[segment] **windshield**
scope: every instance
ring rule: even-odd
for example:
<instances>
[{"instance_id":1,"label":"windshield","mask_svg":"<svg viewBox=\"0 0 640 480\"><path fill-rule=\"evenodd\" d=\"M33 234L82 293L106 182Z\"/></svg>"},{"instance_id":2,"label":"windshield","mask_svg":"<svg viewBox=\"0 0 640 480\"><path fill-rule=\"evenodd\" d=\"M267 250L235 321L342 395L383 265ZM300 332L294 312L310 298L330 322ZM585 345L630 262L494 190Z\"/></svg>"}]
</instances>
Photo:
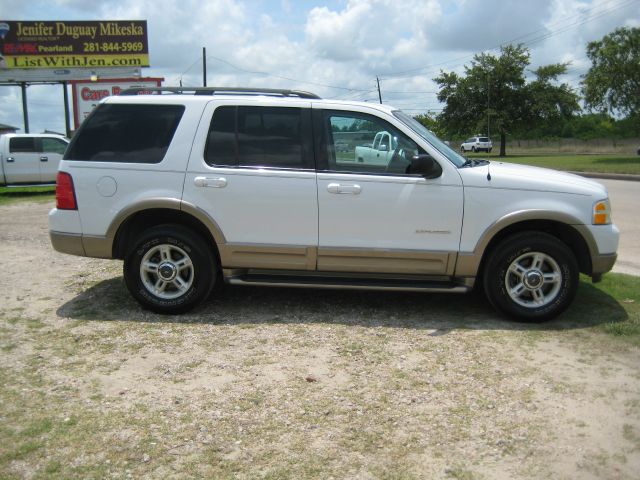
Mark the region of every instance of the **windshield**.
<instances>
[{"instance_id":1,"label":"windshield","mask_svg":"<svg viewBox=\"0 0 640 480\"><path fill-rule=\"evenodd\" d=\"M466 166L466 159L459 154L442 141L432 132L412 117L409 115L399 110L396 110L391 113L397 118L426 141L449 159L452 163L458 167Z\"/></svg>"},{"instance_id":2,"label":"windshield","mask_svg":"<svg viewBox=\"0 0 640 480\"><path fill-rule=\"evenodd\" d=\"M490 141L488 137L480 137L479 140L481 142L488 142Z\"/></svg>"}]
</instances>

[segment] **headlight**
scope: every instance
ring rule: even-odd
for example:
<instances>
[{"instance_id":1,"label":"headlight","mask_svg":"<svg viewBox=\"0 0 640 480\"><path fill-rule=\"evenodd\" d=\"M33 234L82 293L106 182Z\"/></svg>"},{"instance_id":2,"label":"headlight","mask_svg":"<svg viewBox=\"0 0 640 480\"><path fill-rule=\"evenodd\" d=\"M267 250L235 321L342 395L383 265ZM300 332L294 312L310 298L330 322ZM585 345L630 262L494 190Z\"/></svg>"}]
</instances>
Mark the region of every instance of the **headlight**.
<instances>
[{"instance_id":1,"label":"headlight","mask_svg":"<svg viewBox=\"0 0 640 480\"><path fill-rule=\"evenodd\" d=\"M605 199L595 203L593 207L592 217L592 221L594 225L606 225L611 224L611 209L609 199Z\"/></svg>"}]
</instances>

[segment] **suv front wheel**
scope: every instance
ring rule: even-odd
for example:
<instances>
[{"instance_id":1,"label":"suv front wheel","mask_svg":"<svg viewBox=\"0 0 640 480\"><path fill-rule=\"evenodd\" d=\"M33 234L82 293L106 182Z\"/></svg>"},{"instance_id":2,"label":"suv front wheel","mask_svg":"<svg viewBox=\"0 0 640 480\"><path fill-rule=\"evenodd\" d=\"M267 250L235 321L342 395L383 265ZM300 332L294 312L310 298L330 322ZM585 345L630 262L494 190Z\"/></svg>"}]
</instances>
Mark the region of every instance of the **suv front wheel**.
<instances>
[{"instance_id":1,"label":"suv front wheel","mask_svg":"<svg viewBox=\"0 0 640 480\"><path fill-rule=\"evenodd\" d=\"M145 307L157 313L170 314L186 312L208 297L214 285L216 274L216 265L211 250L201 236L191 230L178 225L161 225L149 229L136 239L135 246L127 255L124 262L124 277L127 287L136 300Z\"/></svg>"},{"instance_id":2,"label":"suv front wheel","mask_svg":"<svg viewBox=\"0 0 640 480\"><path fill-rule=\"evenodd\" d=\"M579 270L575 257L569 248L557 238L541 232L523 232L507 238L494 248L485 265L483 281L487 297L492 305L501 312L528 321L540 321L550 319L560 314L570 305L577 291L579 280Z\"/></svg>"}]
</instances>

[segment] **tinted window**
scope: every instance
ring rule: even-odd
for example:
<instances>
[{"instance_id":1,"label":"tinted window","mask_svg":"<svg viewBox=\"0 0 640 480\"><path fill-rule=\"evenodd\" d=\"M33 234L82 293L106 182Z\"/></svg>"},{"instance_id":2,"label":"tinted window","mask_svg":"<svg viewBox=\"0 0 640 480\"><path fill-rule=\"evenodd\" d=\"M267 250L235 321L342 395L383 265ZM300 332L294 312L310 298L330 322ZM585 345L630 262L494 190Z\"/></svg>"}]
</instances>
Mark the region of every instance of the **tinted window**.
<instances>
[{"instance_id":1,"label":"tinted window","mask_svg":"<svg viewBox=\"0 0 640 480\"><path fill-rule=\"evenodd\" d=\"M210 127L205 154L205 159L207 163L211 165L232 166L237 165L236 137L235 130L235 124L236 106L224 106L216 108Z\"/></svg>"},{"instance_id":2,"label":"tinted window","mask_svg":"<svg viewBox=\"0 0 640 480\"><path fill-rule=\"evenodd\" d=\"M489 138L487 137L480 137L479 140L481 142L489 142Z\"/></svg>"},{"instance_id":3,"label":"tinted window","mask_svg":"<svg viewBox=\"0 0 640 480\"><path fill-rule=\"evenodd\" d=\"M102 104L97 107L84 123L74 138L65 156L69 160L84 160L141 163L158 163L163 159L184 111L184 105Z\"/></svg>"},{"instance_id":4,"label":"tinted window","mask_svg":"<svg viewBox=\"0 0 640 480\"><path fill-rule=\"evenodd\" d=\"M387 122L374 116L350 112L328 111L324 113L323 135L326 139L319 146L320 153L326 160L326 169L330 171L345 171L357 173L403 174L407 173L411 158L418 153L425 153L415 142Z\"/></svg>"},{"instance_id":5,"label":"tinted window","mask_svg":"<svg viewBox=\"0 0 640 480\"><path fill-rule=\"evenodd\" d=\"M310 147L305 136L310 122L308 109L281 107L250 107L246 106L232 107L225 107L216 108L211 124L205 151L205 160L209 165L230 166L292 168L303 168L309 166Z\"/></svg>"},{"instance_id":6,"label":"tinted window","mask_svg":"<svg viewBox=\"0 0 640 480\"><path fill-rule=\"evenodd\" d=\"M62 140L53 138L42 138L42 152L55 153L62 154L66 151L67 143Z\"/></svg>"},{"instance_id":7,"label":"tinted window","mask_svg":"<svg viewBox=\"0 0 640 480\"><path fill-rule=\"evenodd\" d=\"M35 137L14 137L10 139L10 144L9 148L11 153L31 153L37 151L35 144Z\"/></svg>"}]
</instances>

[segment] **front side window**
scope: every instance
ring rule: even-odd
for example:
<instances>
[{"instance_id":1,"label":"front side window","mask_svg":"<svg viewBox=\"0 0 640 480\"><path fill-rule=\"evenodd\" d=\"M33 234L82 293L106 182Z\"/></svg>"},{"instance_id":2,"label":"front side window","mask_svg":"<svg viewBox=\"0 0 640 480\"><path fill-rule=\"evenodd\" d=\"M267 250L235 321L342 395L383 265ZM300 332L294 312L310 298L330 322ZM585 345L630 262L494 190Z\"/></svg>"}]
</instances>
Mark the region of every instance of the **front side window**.
<instances>
[{"instance_id":1,"label":"front side window","mask_svg":"<svg viewBox=\"0 0 640 480\"><path fill-rule=\"evenodd\" d=\"M209 130L205 152L205 160L208 165L217 166L284 168L298 169L311 167L310 126L310 113L308 109L284 107L222 106L215 110Z\"/></svg>"},{"instance_id":2,"label":"front side window","mask_svg":"<svg viewBox=\"0 0 640 480\"><path fill-rule=\"evenodd\" d=\"M397 110L392 112L394 116L404 123L408 127L450 160L456 167L461 167L466 164L466 159L443 142L432 132L412 117L399 110Z\"/></svg>"},{"instance_id":3,"label":"front side window","mask_svg":"<svg viewBox=\"0 0 640 480\"><path fill-rule=\"evenodd\" d=\"M164 157L183 114L185 107L181 105L119 104L103 104L98 106L82 126L74 138L65 156L65 160L74 160L139 163L160 163Z\"/></svg>"},{"instance_id":4,"label":"front side window","mask_svg":"<svg viewBox=\"0 0 640 480\"><path fill-rule=\"evenodd\" d=\"M14 137L9 140L9 147L10 153L32 153L37 151L34 137Z\"/></svg>"},{"instance_id":5,"label":"front side window","mask_svg":"<svg viewBox=\"0 0 640 480\"><path fill-rule=\"evenodd\" d=\"M415 142L387 122L374 116L352 112L332 111L325 111L323 115L324 138L320 150L322 156L326 158L326 169L330 171L341 171L359 173L390 174L406 174L413 156L424 152Z\"/></svg>"},{"instance_id":6,"label":"front side window","mask_svg":"<svg viewBox=\"0 0 640 480\"><path fill-rule=\"evenodd\" d=\"M54 138L50 138L42 137L42 152L51 153L63 154L65 151L67 146L67 142L59 139Z\"/></svg>"}]
</instances>

